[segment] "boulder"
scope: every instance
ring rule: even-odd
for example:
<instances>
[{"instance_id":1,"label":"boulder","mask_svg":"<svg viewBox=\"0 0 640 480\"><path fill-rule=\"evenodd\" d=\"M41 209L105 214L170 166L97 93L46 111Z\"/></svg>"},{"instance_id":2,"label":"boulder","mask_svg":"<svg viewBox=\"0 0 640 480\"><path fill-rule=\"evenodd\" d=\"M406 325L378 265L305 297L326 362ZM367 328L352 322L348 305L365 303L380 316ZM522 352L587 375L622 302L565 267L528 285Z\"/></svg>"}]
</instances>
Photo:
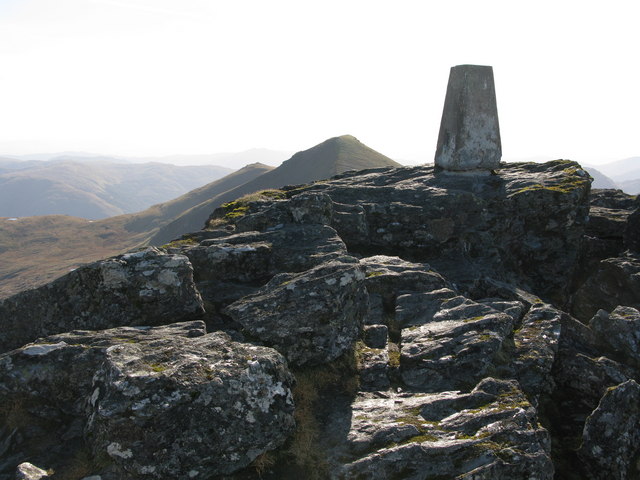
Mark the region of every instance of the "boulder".
<instances>
[{"instance_id":1,"label":"boulder","mask_svg":"<svg viewBox=\"0 0 640 480\"><path fill-rule=\"evenodd\" d=\"M264 232L247 232L230 234L216 238L203 240L199 245L183 247L180 252L188 257L194 269L194 279L206 303L218 306L228 304L266 284L275 274L289 272L302 272L320 264L346 255L346 246L331 227L324 225L297 225L277 226Z\"/></svg>"},{"instance_id":2,"label":"boulder","mask_svg":"<svg viewBox=\"0 0 640 480\"><path fill-rule=\"evenodd\" d=\"M360 383L360 389L364 391L376 391L385 390L390 387L389 368L390 359L386 345L381 348L374 348L364 345L359 345L356 350L356 365Z\"/></svg>"},{"instance_id":3,"label":"boulder","mask_svg":"<svg viewBox=\"0 0 640 480\"><path fill-rule=\"evenodd\" d=\"M249 335L281 352L293 366L321 364L334 360L353 346L360 335L360 331L367 308L367 293L365 287L365 275L357 260L351 257L344 257L340 260L328 262L301 273L285 273L277 275L254 294L244 297L225 308L223 312L241 325Z\"/></svg>"},{"instance_id":4,"label":"boulder","mask_svg":"<svg viewBox=\"0 0 640 480\"><path fill-rule=\"evenodd\" d=\"M39 480L48 478L52 478L51 477L48 472L37 467L30 463L26 462L19 465L16 470L15 480Z\"/></svg>"},{"instance_id":5,"label":"boulder","mask_svg":"<svg viewBox=\"0 0 640 480\"><path fill-rule=\"evenodd\" d=\"M621 357L625 363L636 367L640 367L640 313L637 309L629 307L617 306L610 314L603 310L599 310L589 323L589 325L596 335L599 340L600 345L603 345L612 355Z\"/></svg>"},{"instance_id":6,"label":"boulder","mask_svg":"<svg viewBox=\"0 0 640 480\"><path fill-rule=\"evenodd\" d=\"M1 412L3 425L15 425L17 433L8 449L14 462L19 463L22 458L31 458L63 475L79 452L88 451L95 471L87 471L86 476L105 468L120 478L208 478L215 474L231 473L246 466L262 453L280 446L294 429L291 389L293 381L283 357L272 349L234 342L224 333L205 334L203 322L189 322L161 327L125 327L102 331L76 331L49 337L0 356L0 404L13 406Z\"/></svg>"},{"instance_id":7,"label":"boulder","mask_svg":"<svg viewBox=\"0 0 640 480\"><path fill-rule=\"evenodd\" d=\"M394 311L397 297L403 293L410 292L426 292L450 286L449 282L427 264L411 262L400 258L382 255L362 258L361 264L365 272L367 289L370 294L379 295L382 299L384 308L390 311Z\"/></svg>"},{"instance_id":8,"label":"boulder","mask_svg":"<svg viewBox=\"0 0 640 480\"><path fill-rule=\"evenodd\" d=\"M193 280L193 271L188 258L182 255L166 254L152 247L139 252L122 255L83 266L43 287L23 292L0 302L0 352L11 350L40 337L77 329L101 329L129 325L157 325L200 318L204 311L202 300Z\"/></svg>"},{"instance_id":9,"label":"boulder","mask_svg":"<svg viewBox=\"0 0 640 480\"><path fill-rule=\"evenodd\" d=\"M619 479L631 479L640 477L640 467L637 463L637 457L640 452L640 386L632 379L608 390L602 398L598 406L588 418L584 427L583 442L578 452L580 459L587 464L587 478L597 480L614 478Z\"/></svg>"},{"instance_id":10,"label":"boulder","mask_svg":"<svg viewBox=\"0 0 640 480\"><path fill-rule=\"evenodd\" d=\"M578 289L573 297L571 305L571 313L580 320L586 323L601 309L612 312L617 306L622 305L640 309L640 255L628 251L626 255L600 261L596 269Z\"/></svg>"},{"instance_id":11,"label":"boulder","mask_svg":"<svg viewBox=\"0 0 640 480\"><path fill-rule=\"evenodd\" d=\"M364 342L368 347L373 348L379 349L386 348L387 343L388 339L388 327L385 325L365 325L363 328L363 336Z\"/></svg>"},{"instance_id":12,"label":"boulder","mask_svg":"<svg viewBox=\"0 0 640 480\"><path fill-rule=\"evenodd\" d=\"M292 196L288 202L275 202L271 204L266 204L264 208L259 208L255 213L239 216L234 222L238 232L255 231L260 231L286 224L331 224L331 219L333 215L333 203L330 197L321 193L303 193Z\"/></svg>"}]
</instances>

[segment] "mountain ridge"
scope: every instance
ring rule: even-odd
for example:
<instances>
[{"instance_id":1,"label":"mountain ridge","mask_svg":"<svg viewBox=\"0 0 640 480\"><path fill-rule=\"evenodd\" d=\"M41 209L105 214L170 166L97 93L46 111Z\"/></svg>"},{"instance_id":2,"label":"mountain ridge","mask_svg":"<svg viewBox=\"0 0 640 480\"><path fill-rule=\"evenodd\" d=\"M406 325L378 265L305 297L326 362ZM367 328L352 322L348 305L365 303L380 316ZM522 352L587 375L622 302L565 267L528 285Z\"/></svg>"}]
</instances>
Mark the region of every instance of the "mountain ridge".
<instances>
[{"instance_id":1,"label":"mountain ridge","mask_svg":"<svg viewBox=\"0 0 640 480\"><path fill-rule=\"evenodd\" d=\"M382 163L397 164L383 155L365 146L349 135L330 139L318 145L335 146L334 156L322 157L326 160L315 167L313 178L306 169L298 165L300 156L280 169L285 175L273 175L274 167L255 163L208 184L195 189L169 201L157 204L136 213L119 215L93 222L71 216L29 217L20 219L18 223L0 217L0 298L43 283L65 273L81 264L120 253L150 243L161 245L190 231L202 228L209 216L221 203L233 200L245 194L268 188L278 188L288 183L304 183L349 167L366 165L366 155L372 156L371 166L378 166ZM25 237L32 240L21 243L11 239ZM318 157L313 156L310 161L313 165ZM353 155L354 162L349 161L349 152ZM92 249L92 243L100 246ZM56 252L54 256L49 255L52 250ZM51 222L58 224L52 229Z\"/></svg>"},{"instance_id":2,"label":"mountain ridge","mask_svg":"<svg viewBox=\"0 0 640 480\"><path fill-rule=\"evenodd\" d=\"M226 202L234 200L244 195L267 189L278 188L286 185L310 182L329 178L344 171L387 166L401 166L398 163L365 145L351 135L343 135L328 139L311 148L297 153L276 168L232 190L225 192L190 209L159 230L150 240L150 245L161 245L177 238L182 234L202 228L213 210Z\"/></svg>"}]
</instances>

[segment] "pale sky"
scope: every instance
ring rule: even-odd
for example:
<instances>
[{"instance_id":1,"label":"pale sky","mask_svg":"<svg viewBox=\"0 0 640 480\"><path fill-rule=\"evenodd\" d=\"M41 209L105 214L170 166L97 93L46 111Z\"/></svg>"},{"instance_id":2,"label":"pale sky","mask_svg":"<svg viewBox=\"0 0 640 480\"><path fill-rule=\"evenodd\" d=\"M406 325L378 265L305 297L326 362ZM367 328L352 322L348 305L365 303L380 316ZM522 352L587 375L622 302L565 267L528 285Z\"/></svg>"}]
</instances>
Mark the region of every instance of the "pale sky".
<instances>
[{"instance_id":1,"label":"pale sky","mask_svg":"<svg viewBox=\"0 0 640 480\"><path fill-rule=\"evenodd\" d=\"M204 154L262 148L291 151L303 150L335 135L350 134L382 153L408 163L433 161L450 66L461 64L493 65L504 159L566 158L595 164L640 155L640 35L640 3L636 0L581 1L327 0L0 0L0 155L74 150L113 155Z\"/></svg>"}]
</instances>

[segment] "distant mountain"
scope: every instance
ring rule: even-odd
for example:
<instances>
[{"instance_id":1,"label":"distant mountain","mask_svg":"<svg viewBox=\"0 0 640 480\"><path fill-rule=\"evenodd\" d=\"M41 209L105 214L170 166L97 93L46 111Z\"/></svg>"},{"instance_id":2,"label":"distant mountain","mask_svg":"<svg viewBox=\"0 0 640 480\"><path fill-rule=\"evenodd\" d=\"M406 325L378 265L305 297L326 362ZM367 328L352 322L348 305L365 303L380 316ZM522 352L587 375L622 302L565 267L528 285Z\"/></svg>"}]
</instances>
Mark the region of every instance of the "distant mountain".
<instances>
[{"instance_id":1,"label":"distant mountain","mask_svg":"<svg viewBox=\"0 0 640 480\"><path fill-rule=\"evenodd\" d=\"M221 178L232 171L227 168L216 166L204 166L182 167L158 163L137 164L105 163L104 158L90 163L69 161L66 156L48 161L0 161L0 216L15 217L62 214L94 220L143 210L152 205L174 198L207 182Z\"/></svg>"},{"instance_id":2,"label":"distant mountain","mask_svg":"<svg viewBox=\"0 0 640 480\"><path fill-rule=\"evenodd\" d=\"M208 201L211 198L216 198L228 191L232 191L239 186L248 183L272 170L271 166L256 163L247 166L220 179L198 188L170 201L155 205L141 212L121 217L127 217L123 224L127 230L136 233L156 233L155 231L194 207ZM110 219L106 219L103 223L107 225Z\"/></svg>"},{"instance_id":3,"label":"distant mountain","mask_svg":"<svg viewBox=\"0 0 640 480\"><path fill-rule=\"evenodd\" d=\"M324 179L348 170L400 165L396 162L364 145L352 136L343 136L330 139L310 149L296 154L277 168L257 163L248 166L169 201L157 204L137 213L120 215L96 221L68 216L27 217L18 219L0 218L0 299L24 289L41 285L81 264L124 252L148 243L160 245L191 231L201 229L214 209L223 203L255 191Z\"/></svg>"},{"instance_id":4,"label":"distant mountain","mask_svg":"<svg viewBox=\"0 0 640 480\"><path fill-rule=\"evenodd\" d=\"M640 178L637 178L633 180L623 181L619 182L620 188L625 192L631 195L640 195Z\"/></svg>"},{"instance_id":5,"label":"distant mountain","mask_svg":"<svg viewBox=\"0 0 640 480\"><path fill-rule=\"evenodd\" d=\"M297 153L278 167L246 183L207 200L183 213L156 233L150 240L151 245L161 245L189 232L200 230L214 209L226 202L231 201L246 194L270 188L276 188L286 185L307 183L318 180L326 179L349 170L360 170L370 168L396 166L401 166L396 162L365 145L349 134L329 139L307 150Z\"/></svg>"},{"instance_id":6,"label":"distant mountain","mask_svg":"<svg viewBox=\"0 0 640 480\"><path fill-rule=\"evenodd\" d=\"M598 165L598 169L616 182L634 180L632 179L640 178L640 157L631 157L628 158L604 164Z\"/></svg>"},{"instance_id":7,"label":"distant mountain","mask_svg":"<svg viewBox=\"0 0 640 480\"><path fill-rule=\"evenodd\" d=\"M6 158L7 160L20 161L72 161L86 163L102 162L115 163L164 163L182 166L209 165L219 165L230 169L236 170L253 163L261 163L274 166L279 165L291 156L291 152L271 150L260 148L255 148L244 151L224 153L206 154L177 154L173 155L140 157L130 156L111 156L82 152L67 152L19 155L3 155L0 159Z\"/></svg>"},{"instance_id":8,"label":"distant mountain","mask_svg":"<svg viewBox=\"0 0 640 480\"><path fill-rule=\"evenodd\" d=\"M229 153L206 154L200 155L176 155L140 158L129 158L133 162L149 161L167 163L178 165L220 165L234 169L238 169L250 164L256 163L260 163L273 166L278 166L285 160L291 156L291 152L278 151L254 148L246 151Z\"/></svg>"},{"instance_id":9,"label":"distant mountain","mask_svg":"<svg viewBox=\"0 0 640 480\"><path fill-rule=\"evenodd\" d=\"M585 167L586 171L592 176L594 180L590 188L601 189L619 189L620 187L610 178L601 172L597 169L593 167Z\"/></svg>"}]
</instances>

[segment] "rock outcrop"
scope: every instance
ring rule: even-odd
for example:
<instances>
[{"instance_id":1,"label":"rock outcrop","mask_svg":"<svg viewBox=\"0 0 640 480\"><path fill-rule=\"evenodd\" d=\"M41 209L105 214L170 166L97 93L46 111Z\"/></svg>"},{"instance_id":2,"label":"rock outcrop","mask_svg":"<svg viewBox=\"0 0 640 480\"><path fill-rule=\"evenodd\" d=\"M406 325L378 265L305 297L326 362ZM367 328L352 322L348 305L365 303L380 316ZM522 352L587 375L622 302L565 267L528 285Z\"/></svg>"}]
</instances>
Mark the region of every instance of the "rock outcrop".
<instances>
[{"instance_id":1,"label":"rock outcrop","mask_svg":"<svg viewBox=\"0 0 640 480\"><path fill-rule=\"evenodd\" d=\"M475 176L443 174L432 167L377 169L346 173L311 185L286 187L270 200L227 204L212 215L207 228L162 250L152 249L89 265L48 286L6 300L0 306L3 340L0 356L0 480L14 479L21 471L64 478L102 480L169 478L231 480L264 479L424 479L637 478L640 316L633 268L620 265L619 258L634 266L636 252L627 251L630 215L613 215L607 220L589 222L589 178L576 162L556 161L545 164L503 164L493 175ZM616 242L614 257L588 256L589 239L608 236ZM603 282L606 264L621 270L614 296ZM568 304L585 312L577 320L563 310ZM585 258L600 268L585 272L579 265Z\"/></svg>"},{"instance_id":2,"label":"rock outcrop","mask_svg":"<svg viewBox=\"0 0 640 480\"><path fill-rule=\"evenodd\" d=\"M39 337L79 329L101 329L130 325L156 325L199 318L204 311L201 297L194 284L192 267L186 256L167 254L153 247L142 251L123 255L84 266L40 288L23 292L0 302L0 351L6 351L18 347Z\"/></svg>"},{"instance_id":3,"label":"rock outcrop","mask_svg":"<svg viewBox=\"0 0 640 480\"><path fill-rule=\"evenodd\" d=\"M206 334L204 324L197 321L157 327L125 327L102 331L75 331L45 338L0 356L0 399L3 437L10 440L3 457L4 463L29 458L36 463L48 465L63 476L72 477L75 469L86 468L85 476L93 473L90 469L108 464L107 474L120 478L208 478L210 470L219 474L229 473L246 466L259 455L282 444L294 428L291 388L293 379L282 356L272 349L233 342L227 335L219 333ZM92 461L77 466L77 451L85 452Z\"/></svg>"}]
</instances>

